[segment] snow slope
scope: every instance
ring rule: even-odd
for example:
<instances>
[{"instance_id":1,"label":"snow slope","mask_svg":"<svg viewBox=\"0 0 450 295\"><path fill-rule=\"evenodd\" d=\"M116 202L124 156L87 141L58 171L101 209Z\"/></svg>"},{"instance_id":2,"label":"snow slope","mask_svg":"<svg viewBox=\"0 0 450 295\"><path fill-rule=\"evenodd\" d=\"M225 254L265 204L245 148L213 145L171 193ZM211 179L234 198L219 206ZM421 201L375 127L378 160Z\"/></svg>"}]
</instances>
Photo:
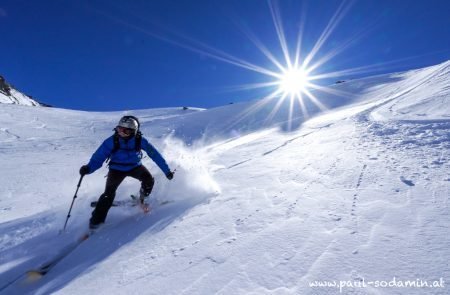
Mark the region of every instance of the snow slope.
<instances>
[{"instance_id":1,"label":"snow slope","mask_svg":"<svg viewBox=\"0 0 450 295\"><path fill-rule=\"evenodd\" d=\"M20 92L13 88L9 91L11 95L7 95L2 92L0 92L0 104L15 104L19 105L36 106L40 106L41 104L28 96Z\"/></svg>"},{"instance_id":2,"label":"snow slope","mask_svg":"<svg viewBox=\"0 0 450 295\"><path fill-rule=\"evenodd\" d=\"M263 100L225 106L209 110L156 109L131 112L141 118L144 133L162 153L176 172L174 180L168 182L148 157L144 161L157 180L152 196L155 204L167 201L146 217L132 208L112 208L104 229L81 245L38 282L8 284L27 270L46 261L85 230L91 209L89 203L99 197L104 187L106 167L84 179L66 233L57 235L62 227L79 178L78 171L125 112L95 113L0 104L0 168L0 294L340 294L448 294L450 271L449 229L450 149L450 61L433 67L351 81L333 86L335 93L346 93L346 97L317 94L327 111L310 102L305 104L308 116L296 105L291 113L291 103ZM123 199L138 189L139 183L128 178L119 189L117 199ZM391 286L394 279L396 283L421 280L436 286ZM330 286L314 286L319 283Z\"/></svg>"}]
</instances>

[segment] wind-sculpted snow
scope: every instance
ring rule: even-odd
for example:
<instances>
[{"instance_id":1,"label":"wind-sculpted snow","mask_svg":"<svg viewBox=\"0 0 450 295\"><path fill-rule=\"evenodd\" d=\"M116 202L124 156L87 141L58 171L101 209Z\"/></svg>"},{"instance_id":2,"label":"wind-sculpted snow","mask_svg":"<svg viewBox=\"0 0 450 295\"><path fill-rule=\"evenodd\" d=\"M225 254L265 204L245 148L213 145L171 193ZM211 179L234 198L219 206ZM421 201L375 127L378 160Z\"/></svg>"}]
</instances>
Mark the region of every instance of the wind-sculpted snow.
<instances>
[{"instance_id":1,"label":"wind-sculpted snow","mask_svg":"<svg viewBox=\"0 0 450 295\"><path fill-rule=\"evenodd\" d=\"M448 294L449 226L450 167L449 76L449 62L432 67L350 81L334 86L334 90L350 94L341 98L329 95L317 97L329 107L326 112L310 104L307 118L298 108L289 119L289 102L282 103L278 112L273 111L276 101L266 103L255 101L208 110L159 109L130 112L141 118L143 132L165 157L172 169L176 169L175 178L169 182L147 157L143 160L157 180L151 198L155 208L147 217L132 208L112 208L103 230L83 243L40 280L32 283L11 282L27 270L41 264L85 231L91 210L89 203L97 198L104 188L106 167L84 179L74 206L67 233L59 235L79 177L78 171L125 112L97 113L7 105L0 105L0 170L0 294L341 294ZM123 199L138 190L139 182L128 178L120 187L116 198Z\"/></svg>"},{"instance_id":2,"label":"wind-sculpted snow","mask_svg":"<svg viewBox=\"0 0 450 295\"><path fill-rule=\"evenodd\" d=\"M371 116L376 120L392 120L414 122L420 123L435 122L450 122L450 87L449 83L450 69L450 62L445 63L432 67L414 71L404 74L405 79L397 85L392 85L397 91L384 103L373 110Z\"/></svg>"}]
</instances>

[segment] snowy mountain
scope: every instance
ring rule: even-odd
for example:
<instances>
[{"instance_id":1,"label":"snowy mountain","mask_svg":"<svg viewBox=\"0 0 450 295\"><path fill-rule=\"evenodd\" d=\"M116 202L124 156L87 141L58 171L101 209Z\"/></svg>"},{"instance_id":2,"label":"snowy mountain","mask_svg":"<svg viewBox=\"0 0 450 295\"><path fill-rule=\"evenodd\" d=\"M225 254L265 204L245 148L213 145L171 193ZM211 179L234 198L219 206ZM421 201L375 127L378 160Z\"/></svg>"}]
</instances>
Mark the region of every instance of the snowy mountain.
<instances>
[{"instance_id":1,"label":"snowy mountain","mask_svg":"<svg viewBox=\"0 0 450 295\"><path fill-rule=\"evenodd\" d=\"M1 104L0 129L0 294L353 294L449 294L450 194L450 61L432 67L372 77L333 85L333 91L346 96L316 93L319 100L328 107L325 111L306 100L304 110L288 101L258 100L206 110L177 108L130 111L141 119L143 133L164 156L172 169L176 169L175 178L170 182L148 157L143 160L157 181L152 196L153 211L146 216L135 207L112 207L104 228L76 248L38 281L27 280L26 272L49 261L84 233L92 209L89 204L103 192L107 167L83 178L65 233L60 234L79 179L78 171L126 112L96 113L50 108L27 108L19 105ZM126 179L118 191L116 200L125 200L140 187L136 180Z\"/></svg>"},{"instance_id":2,"label":"snowy mountain","mask_svg":"<svg viewBox=\"0 0 450 295\"><path fill-rule=\"evenodd\" d=\"M32 106L39 106L43 105L30 97L24 94L17 90L8 83L6 82L2 76L0 76L0 104L14 104Z\"/></svg>"}]
</instances>

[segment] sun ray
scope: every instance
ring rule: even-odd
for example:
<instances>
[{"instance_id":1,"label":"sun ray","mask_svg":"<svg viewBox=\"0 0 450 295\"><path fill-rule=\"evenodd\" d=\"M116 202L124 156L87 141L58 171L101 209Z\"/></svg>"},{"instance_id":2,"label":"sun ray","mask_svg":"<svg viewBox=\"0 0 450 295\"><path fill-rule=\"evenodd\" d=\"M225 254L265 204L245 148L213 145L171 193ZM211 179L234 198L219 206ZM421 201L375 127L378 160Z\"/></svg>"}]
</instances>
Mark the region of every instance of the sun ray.
<instances>
[{"instance_id":1,"label":"sun ray","mask_svg":"<svg viewBox=\"0 0 450 295\"><path fill-rule=\"evenodd\" d=\"M281 14L278 7L276 3L273 6L273 1L268 0L267 3L272 16L272 18L277 34L284 56L287 66L288 67L292 67L292 65L290 57L287 43L284 32L282 21Z\"/></svg>"},{"instance_id":2,"label":"sun ray","mask_svg":"<svg viewBox=\"0 0 450 295\"><path fill-rule=\"evenodd\" d=\"M275 81L270 82L252 83L251 83L235 85L233 86L226 86L220 87L222 93L233 92L237 92L253 90L258 89L266 89L277 86L279 82Z\"/></svg>"},{"instance_id":3,"label":"sun ray","mask_svg":"<svg viewBox=\"0 0 450 295\"><path fill-rule=\"evenodd\" d=\"M236 126L247 118L253 114L257 113L260 110L275 99L279 99L280 93L281 92L275 91L271 93L245 109L237 116L233 118L230 118L228 125L231 127Z\"/></svg>"},{"instance_id":4,"label":"sun ray","mask_svg":"<svg viewBox=\"0 0 450 295\"><path fill-rule=\"evenodd\" d=\"M287 93L283 93L281 96L277 97L278 99L275 106L270 113L269 113L264 122L264 125L267 125L274 117L278 112L281 106L289 94Z\"/></svg>"},{"instance_id":5,"label":"sun ray","mask_svg":"<svg viewBox=\"0 0 450 295\"><path fill-rule=\"evenodd\" d=\"M248 27L241 23L239 23L234 19L232 19L234 24L240 29L240 30L261 52L264 55L280 70L284 69L283 65L278 61L272 53Z\"/></svg>"},{"instance_id":6,"label":"sun ray","mask_svg":"<svg viewBox=\"0 0 450 295\"><path fill-rule=\"evenodd\" d=\"M310 84L310 88L326 93L331 94L335 96L343 97L348 98L353 98L357 97L357 95L351 92L344 91L339 89L332 88L327 86L321 86L314 84Z\"/></svg>"},{"instance_id":7,"label":"sun ray","mask_svg":"<svg viewBox=\"0 0 450 295\"><path fill-rule=\"evenodd\" d=\"M301 50L303 38L303 36L306 20L306 6L306 2L302 2L302 4L300 20L299 28L297 38L295 51L294 66L294 67L298 67L300 66Z\"/></svg>"},{"instance_id":8,"label":"sun ray","mask_svg":"<svg viewBox=\"0 0 450 295\"><path fill-rule=\"evenodd\" d=\"M326 106L308 90L305 89L303 93L307 96L308 96L312 103L313 102L321 111L325 111L328 110L327 106Z\"/></svg>"},{"instance_id":9,"label":"sun ray","mask_svg":"<svg viewBox=\"0 0 450 295\"><path fill-rule=\"evenodd\" d=\"M297 94L297 101L298 99L302 112L303 116L305 119L309 118L309 114L304 101L303 98L303 96L301 92Z\"/></svg>"},{"instance_id":10,"label":"sun ray","mask_svg":"<svg viewBox=\"0 0 450 295\"><path fill-rule=\"evenodd\" d=\"M183 43L167 36L169 34L162 35L125 21L117 17L115 17L105 12L91 8L91 9L116 22L136 30L142 33L161 40L171 44L188 50L197 53L207 56L214 59L262 74L275 77L277 73L234 56L219 49L213 47L195 39L181 34L167 28L159 28L171 33L187 43Z\"/></svg>"},{"instance_id":11,"label":"sun ray","mask_svg":"<svg viewBox=\"0 0 450 295\"><path fill-rule=\"evenodd\" d=\"M227 53L223 51L208 45L204 43L187 36L179 35L184 39L194 44L198 47L188 45L180 44L180 46L184 46L191 50L208 56L221 61L238 66L239 67L270 76L276 77L277 73L263 67L256 65L244 60Z\"/></svg>"},{"instance_id":12,"label":"sun ray","mask_svg":"<svg viewBox=\"0 0 450 295\"><path fill-rule=\"evenodd\" d=\"M445 52L450 52L449 50L442 51L430 53L423 55L419 55L402 58L385 62L377 63L369 65L357 67L350 68L327 73L314 75L310 75L310 80L315 80L331 78L347 76L352 75L358 75L376 72L377 71L385 71L390 70L397 65L409 60L413 60L421 58L425 56Z\"/></svg>"},{"instance_id":13,"label":"sun ray","mask_svg":"<svg viewBox=\"0 0 450 295\"><path fill-rule=\"evenodd\" d=\"M351 6L352 2L343 1L335 13L332 17L324 30L311 51L305 59L304 64L307 68L309 64L313 59L317 53L333 32L345 15L349 10Z\"/></svg>"},{"instance_id":14,"label":"sun ray","mask_svg":"<svg viewBox=\"0 0 450 295\"><path fill-rule=\"evenodd\" d=\"M296 95L292 94L290 97L289 104L288 119L288 123L287 121L288 126L287 130L290 131L292 130L293 118L294 114L294 104Z\"/></svg>"},{"instance_id":15,"label":"sun ray","mask_svg":"<svg viewBox=\"0 0 450 295\"><path fill-rule=\"evenodd\" d=\"M358 33L346 40L329 52L327 53L316 62L310 66L309 65L308 70L312 72L313 71L329 61L333 58L337 56L339 54L343 52L354 44L365 36L369 31L367 28L361 29Z\"/></svg>"}]
</instances>

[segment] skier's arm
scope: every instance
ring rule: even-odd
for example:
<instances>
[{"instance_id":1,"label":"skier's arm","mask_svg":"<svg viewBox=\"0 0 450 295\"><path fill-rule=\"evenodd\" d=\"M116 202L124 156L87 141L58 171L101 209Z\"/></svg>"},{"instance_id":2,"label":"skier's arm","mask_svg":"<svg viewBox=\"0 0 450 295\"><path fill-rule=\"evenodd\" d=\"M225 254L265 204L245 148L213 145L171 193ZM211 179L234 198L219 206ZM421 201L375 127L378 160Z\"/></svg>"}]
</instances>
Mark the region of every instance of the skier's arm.
<instances>
[{"instance_id":1,"label":"skier's arm","mask_svg":"<svg viewBox=\"0 0 450 295\"><path fill-rule=\"evenodd\" d=\"M110 155L112 151L114 143L113 144L112 136L104 141L94 153L91 158L88 164L89 170L89 174L94 172L102 166L105 161Z\"/></svg>"},{"instance_id":2,"label":"skier's arm","mask_svg":"<svg viewBox=\"0 0 450 295\"><path fill-rule=\"evenodd\" d=\"M168 165L165 160L162 156L156 149L153 145L152 145L144 138L142 138L142 148L145 150L148 155L157 165L164 173L166 175L171 172L171 171Z\"/></svg>"}]
</instances>

